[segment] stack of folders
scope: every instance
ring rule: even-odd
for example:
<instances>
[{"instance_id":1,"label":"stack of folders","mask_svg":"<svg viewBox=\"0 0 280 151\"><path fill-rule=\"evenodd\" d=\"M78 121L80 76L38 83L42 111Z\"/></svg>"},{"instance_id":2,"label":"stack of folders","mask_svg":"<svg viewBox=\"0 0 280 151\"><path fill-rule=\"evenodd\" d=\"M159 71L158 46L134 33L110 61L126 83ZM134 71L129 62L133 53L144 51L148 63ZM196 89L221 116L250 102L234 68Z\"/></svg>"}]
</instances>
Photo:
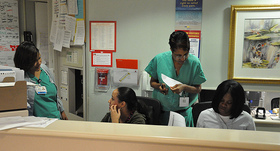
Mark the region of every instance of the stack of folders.
<instances>
[{"instance_id":1,"label":"stack of folders","mask_svg":"<svg viewBox=\"0 0 280 151\"><path fill-rule=\"evenodd\" d=\"M4 78L9 77L13 77L14 79L14 81L24 81L24 70L22 70L18 68L8 66L4 66L0 65L0 82L2 82Z\"/></svg>"},{"instance_id":2,"label":"stack of folders","mask_svg":"<svg viewBox=\"0 0 280 151\"><path fill-rule=\"evenodd\" d=\"M27 100L26 98L27 92L26 87L27 89L26 83L24 80L24 71L18 68L7 66L1 66L0 64L0 99L1 97L0 106L0 117L19 116L28 116L27 104Z\"/></svg>"}]
</instances>

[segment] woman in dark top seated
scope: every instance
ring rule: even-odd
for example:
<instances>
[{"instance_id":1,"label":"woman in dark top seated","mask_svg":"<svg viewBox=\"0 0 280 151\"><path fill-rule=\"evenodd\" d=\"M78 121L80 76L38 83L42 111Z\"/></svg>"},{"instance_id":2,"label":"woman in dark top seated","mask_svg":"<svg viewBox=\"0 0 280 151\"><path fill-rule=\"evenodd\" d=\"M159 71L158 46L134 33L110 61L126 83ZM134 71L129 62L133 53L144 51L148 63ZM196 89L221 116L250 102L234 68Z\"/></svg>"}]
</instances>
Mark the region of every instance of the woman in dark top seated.
<instances>
[{"instance_id":1,"label":"woman in dark top seated","mask_svg":"<svg viewBox=\"0 0 280 151\"><path fill-rule=\"evenodd\" d=\"M115 89L112 94L112 98L108 101L109 105L109 111L102 120L101 122L123 123L143 124L145 124L146 118L145 120L145 115L141 114L142 113L137 112L137 107L138 103L137 98L135 93L131 88L125 87L120 87L116 89Z\"/></svg>"}]
</instances>

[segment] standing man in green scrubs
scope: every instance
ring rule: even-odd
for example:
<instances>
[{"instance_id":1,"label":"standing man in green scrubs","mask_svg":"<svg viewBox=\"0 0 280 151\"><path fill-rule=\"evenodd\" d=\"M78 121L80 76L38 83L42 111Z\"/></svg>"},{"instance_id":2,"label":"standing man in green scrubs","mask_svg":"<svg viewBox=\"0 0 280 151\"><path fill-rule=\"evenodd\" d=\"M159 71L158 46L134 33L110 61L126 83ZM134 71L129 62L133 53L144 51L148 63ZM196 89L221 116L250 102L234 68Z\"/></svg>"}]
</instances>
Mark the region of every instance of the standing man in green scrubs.
<instances>
[{"instance_id":1,"label":"standing man in green scrubs","mask_svg":"<svg viewBox=\"0 0 280 151\"><path fill-rule=\"evenodd\" d=\"M184 116L186 121L186 126L190 127L194 126L193 122L192 111L191 105L198 99L198 94L201 90L201 84L206 81L199 59L195 55L189 54L190 46L189 37L185 32L181 31L176 31L171 34L169 39L169 43L171 51L161 53L157 55L153 58L145 69L146 72L150 74L151 78L150 84L154 89L153 94L153 98L158 99L161 103L164 111L163 118L169 115L169 111L173 111L178 113ZM182 83L183 84L177 84L172 87L169 87L163 82L162 75L163 74L167 76Z\"/></svg>"}]
</instances>

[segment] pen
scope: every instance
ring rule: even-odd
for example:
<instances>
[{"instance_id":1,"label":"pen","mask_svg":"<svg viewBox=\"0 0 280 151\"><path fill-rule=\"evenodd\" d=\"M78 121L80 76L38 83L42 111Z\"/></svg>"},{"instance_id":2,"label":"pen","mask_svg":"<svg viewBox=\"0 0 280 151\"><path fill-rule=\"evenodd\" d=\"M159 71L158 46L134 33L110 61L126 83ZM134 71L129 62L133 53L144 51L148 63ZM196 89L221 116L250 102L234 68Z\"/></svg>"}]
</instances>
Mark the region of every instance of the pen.
<instances>
[{"instance_id":1,"label":"pen","mask_svg":"<svg viewBox=\"0 0 280 151\"><path fill-rule=\"evenodd\" d=\"M165 85L161 83L160 86L163 90L165 87Z\"/></svg>"},{"instance_id":2,"label":"pen","mask_svg":"<svg viewBox=\"0 0 280 151\"><path fill-rule=\"evenodd\" d=\"M164 89L165 87L165 86L162 82L160 85L161 89ZM162 93L165 95L166 93L163 91Z\"/></svg>"}]
</instances>

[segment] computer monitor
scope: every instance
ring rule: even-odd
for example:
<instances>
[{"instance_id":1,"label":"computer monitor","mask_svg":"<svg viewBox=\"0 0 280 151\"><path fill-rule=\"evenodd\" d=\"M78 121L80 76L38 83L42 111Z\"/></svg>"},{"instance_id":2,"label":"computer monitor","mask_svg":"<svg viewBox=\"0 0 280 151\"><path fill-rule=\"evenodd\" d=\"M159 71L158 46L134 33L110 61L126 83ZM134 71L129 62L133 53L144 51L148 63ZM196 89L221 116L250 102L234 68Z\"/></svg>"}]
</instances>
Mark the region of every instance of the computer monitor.
<instances>
[{"instance_id":1,"label":"computer monitor","mask_svg":"<svg viewBox=\"0 0 280 151\"><path fill-rule=\"evenodd\" d=\"M255 107L259 106L259 101L261 96L261 92L259 91L251 91L247 92L247 101L249 101L249 106L251 107Z\"/></svg>"}]
</instances>

